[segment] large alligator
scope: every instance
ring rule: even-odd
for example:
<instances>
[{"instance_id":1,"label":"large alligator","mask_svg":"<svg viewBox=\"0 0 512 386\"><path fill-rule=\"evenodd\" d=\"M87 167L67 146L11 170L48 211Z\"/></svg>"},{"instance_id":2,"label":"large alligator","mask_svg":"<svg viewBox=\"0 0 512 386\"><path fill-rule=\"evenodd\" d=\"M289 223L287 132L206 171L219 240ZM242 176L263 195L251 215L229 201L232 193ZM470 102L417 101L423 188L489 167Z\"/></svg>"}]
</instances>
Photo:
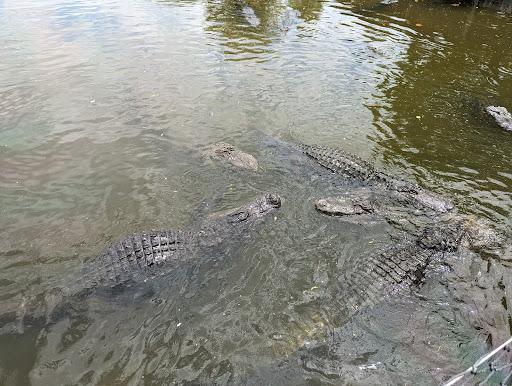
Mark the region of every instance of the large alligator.
<instances>
[{"instance_id":1,"label":"large alligator","mask_svg":"<svg viewBox=\"0 0 512 386\"><path fill-rule=\"evenodd\" d=\"M387 174L376 170L372 165L358 157L342 150L319 146L301 145L301 147L306 154L317 161L319 164L337 174L360 181L364 185L376 186L384 188L392 193L392 198L400 201L409 203L417 207L424 208L440 212L449 212L455 207L452 201L440 195L430 191L416 184Z\"/></svg>"},{"instance_id":2,"label":"large alligator","mask_svg":"<svg viewBox=\"0 0 512 386\"><path fill-rule=\"evenodd\" d=\"M447 254L464 255L467 251L496 246L501 241L500 236L482 219L469 216L458 216L447 221L426 227L419 237L371 254L363 258L339 277L338 290L332 294L321 293L315 294L317 290L305 291L305 302L301 304L302 322L307 328L308 333L285 343L288 350L298 349L295 353L286 359L238 379L233 380L233 384L256 385L269 385L273 384L290 385L305 384L307 380L313 384L342 377L342 374L331 373L326 378L322 369L315 368L312 363L325 361L335 356L338 360L346 355L340 342L339 332L348 321L362 311L367 311L385 300L417 291L429 273L443 264ZM318 352L322 356L329 352L328 359L318 359ZM313 320L315 325L310 325Z\"/></svg>"},{"instance_id":3,"label":"large alligator","mask_svg":"<svg viewBox=\"0 0 512 386\"><path fill-rule=\"evenodd\" d=\"M434 261L441 259L445 253L459 252L465 248L476 249L493 246L498 242L499 237L485 220L471 216L457 216L450 220L426 227L419 237L402 245L393 246L358 263L356 267L345 272L341 280L340 289L336 296L337 301L346 305L347 310L355 311L363 304L373 305L377 301L392 293L407 291L421 283L425 277L427 267Z\"/></svg>"},{"instance_id":4,"label":"large alligator","mask_svg":"<svg viewBox=\"0 0 512 386\"><path fill-rule=\"evenodd\" d=\"M263 224L281 205L281 198L275 194L266 194L243 206L222 212L209 215L196 227L187 231L159 230L137 233L125 238L111 246L85 265L78 279L74 276L66 282L62 289L66 295L100 287L112 287L122 284L145 281L155 276L162 275L174 269L186 261L199 262L207 256L213 256L241 246L255 230Z\"/></svg>"}]
</instances>

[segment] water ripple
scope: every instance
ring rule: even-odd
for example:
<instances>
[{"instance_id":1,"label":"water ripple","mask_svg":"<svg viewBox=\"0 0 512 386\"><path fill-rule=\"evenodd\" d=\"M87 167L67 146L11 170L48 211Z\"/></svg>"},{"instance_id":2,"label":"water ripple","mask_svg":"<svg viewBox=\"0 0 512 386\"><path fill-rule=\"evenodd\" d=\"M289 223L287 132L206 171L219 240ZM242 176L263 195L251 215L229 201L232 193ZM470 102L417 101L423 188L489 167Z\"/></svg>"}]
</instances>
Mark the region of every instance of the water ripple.
<instances>
[{"instance_id":1,"label":"water ripple","mask_svg":"<svg viewBox=\"0 0 512 386\"><path fill-rule=\"evenodd\" d=\"M19 384L209 383L228 383L244 373L272 365L311 340L336 338L325 334L336 326L337 344L353 357L328 362L321 372L302 368L315 380L323 379L322 371L347 374L347 382L372 379L374 373L397 385L442 364L444 368L431 377L436 382L468 361L460 346L477 356L487 340L509 330L470 310L483 305L477 293L475 306L453 288L481 289L490 300L508 296L489 283L508 276L507 254L468 255L466 265L449 260L429 278L421 299L412 295L368 313L342 327L332 325L306 294L328 295L337 291L340 273L380 247L399 241L403 234L385 221L360 222L322 216L314 210L315 199L345 192L352 186L316 169L274 137L342 148L371 162L378 169L421 184L456 201L459 212L484 216L506 233L510 229L512 208L511 136L481 112L485 104L507 105L512 98L509 16L494 11L420 2L401 2L387 6L374 0L278 2L265 1L133 0L33 2L0 0L0 205L0 345L12 348L12 358L0 350L0 379ZM284 207L237 255L205 255L200 264L189 264L161 279L119 292L80 297L59 305L54 282L80 276L80 267L108 245L133 232L155 228L186 229L206 212L234 208L267 191L281 195ZM256 156L261 166L256 173L203 162L202 149L224 140ZM498 315L508 315L500 300L489 302ZM388 371L378 367L370 374L368 365L386 362Z\"/></svg>"}]
</instances>

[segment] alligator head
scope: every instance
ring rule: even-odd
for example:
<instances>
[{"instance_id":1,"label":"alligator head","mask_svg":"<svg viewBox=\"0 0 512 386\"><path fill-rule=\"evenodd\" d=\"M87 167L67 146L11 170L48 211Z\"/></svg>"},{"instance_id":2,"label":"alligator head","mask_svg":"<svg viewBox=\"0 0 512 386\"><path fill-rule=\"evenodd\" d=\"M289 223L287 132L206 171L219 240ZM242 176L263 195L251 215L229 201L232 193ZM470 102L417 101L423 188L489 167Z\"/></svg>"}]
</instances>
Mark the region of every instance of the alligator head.
<instances>
[{"instance_id":1,"label":"alligator head","mask_svg":"<svg viewBox=\"0 0 512 386\"><path fill-rule=\"evenodd\" d=\"M395 197L404 201L409 202L415 206L420 208L424 208L436 211L437 212L443 213L452 211L455 207L453 201L440 195L423 188L419 187L413 190L407 191L403 191L397 190Z\"/></svg>"},{"instance_id":2,"label":"alligator head","mask_svg":"<svg viewBox=\"0 0 512 386\"><path fill-rule=\"evenodd\" d=\"M453 201L441 195L424 188L414 183L391 176L381 172L377 172L373 175L372 179L377 182L383 182L390 190L394 191L394 197L400 201L407 202L419 208L427 209L442 213L452 211L455 207Z\"/></svg>"},{"instance_id":3,"label":"alligator head","mask_svg":"<svg viewBox=\"0 0 512 386\"><path fill-rule=\"evenodd\" d=\"M423 248L441 251L455 251L462 245L470 249L493 248L502 243L502 236L485 219L473 216L456 216L455 218L439 224L425 228L418 240L418 244Z\"/></svg>"},{"instance_id":4,"label":"alligator head","mask_svg":"<svg viewBox=\"0 0 512 386\"><path fill-rule=\"evenodd\" d=\"M198 234L200 246L205 246L210 247L215 246L219 246L226 241L234 242L238 238L249 237L251 232L256 230L274 213L281 207L281 200L278 195L269 193L257 198L244 206L213 214L207 217L201 226Z\"/></svg>"}]
</instances>

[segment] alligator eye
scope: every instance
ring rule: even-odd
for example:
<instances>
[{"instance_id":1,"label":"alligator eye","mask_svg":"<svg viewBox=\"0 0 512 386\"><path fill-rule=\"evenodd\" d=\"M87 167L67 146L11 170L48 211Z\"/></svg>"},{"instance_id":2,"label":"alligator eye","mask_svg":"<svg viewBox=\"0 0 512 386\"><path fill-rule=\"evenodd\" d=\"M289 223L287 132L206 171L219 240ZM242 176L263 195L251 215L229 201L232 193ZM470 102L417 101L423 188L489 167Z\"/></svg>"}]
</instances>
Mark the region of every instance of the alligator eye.
<instances>
[{"instance_id":1,"label":"alligator eye","mask_svg":"<svg viewBox=\"0 0 512 386\"><path fill-rule=\"evenodd\" d=\"M274 206L279 207L280 207L281 203L281 200L279 196L275 194L268 194L266 197L269 203Z\"/></svg>"},{"instance_id":2,"label":"alligator eye","mask_svg":"<svg viewBox=\"0 0 512 386\"><path fill-rule=\"evenodd\" d=\"M237 215L237 219L238 221L242 221L246 220L249 216L249 213L246 211L242 211L244 212L239 212Z\"/></svg>"}]
</instances>

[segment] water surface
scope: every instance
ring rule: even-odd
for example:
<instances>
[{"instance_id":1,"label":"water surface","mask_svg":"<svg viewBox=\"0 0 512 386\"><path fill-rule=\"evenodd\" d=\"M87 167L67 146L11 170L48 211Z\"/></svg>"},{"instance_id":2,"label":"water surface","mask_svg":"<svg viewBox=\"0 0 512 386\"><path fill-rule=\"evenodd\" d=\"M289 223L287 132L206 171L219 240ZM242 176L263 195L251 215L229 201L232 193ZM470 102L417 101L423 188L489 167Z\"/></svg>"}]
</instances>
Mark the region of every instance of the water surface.
<instances>
[{"instance_id":1,"label":"water surface","mask_svg":"<svg viewBox=\"0 0 512 386\"><path fill-rule=\"evenodd\" d=\"M512 15L499 8L485 8L458 2L404 1L387 5L371 0L337 1L151 1L4 1L0 1L0 319L0 384L201 384L216 380L220 385L280 360L298 348L289 342L308 342L308 327L296 322L303 292L314 287L332 291L344 266L394 241L397 233L387 223L359 224L320 216L312 207L315 199L336 193L338 188L325 176L309 173L286 158L269 138L339 147L370 161L377 167L452 198L461 213L484 216L505 233L512 226L512 136L481 112L486 104L502 105L512 111ZM473 278L492 295L492 311L479 312L443 291L443 279L435 276L421 298L402 298L400 317L390 317L385 307L342 327L348 354L341 373L310 372L315 381L337 384L369 380L377 374L391 384L415 382L435 384L468 367L475 358L510 333L506 281L510 256L472 255L471 274L462 280L471 287ZM283 197L283 210L237 253L198 269L188 268L152 288L148 296L130 293L114 301L96 296L51 323L44 315L25 315L25 301L48 290L60 278L79 274L81 266L109 244L134 232L154 228L186 229L201 202L218 196L217 210L239 206L266 191ZM201 154L208 144L226 141L259 158L261 169L256 173L205 163ZM498 313L506 324L494 323L493 314Z\"/></svg>"}]
</instances>

